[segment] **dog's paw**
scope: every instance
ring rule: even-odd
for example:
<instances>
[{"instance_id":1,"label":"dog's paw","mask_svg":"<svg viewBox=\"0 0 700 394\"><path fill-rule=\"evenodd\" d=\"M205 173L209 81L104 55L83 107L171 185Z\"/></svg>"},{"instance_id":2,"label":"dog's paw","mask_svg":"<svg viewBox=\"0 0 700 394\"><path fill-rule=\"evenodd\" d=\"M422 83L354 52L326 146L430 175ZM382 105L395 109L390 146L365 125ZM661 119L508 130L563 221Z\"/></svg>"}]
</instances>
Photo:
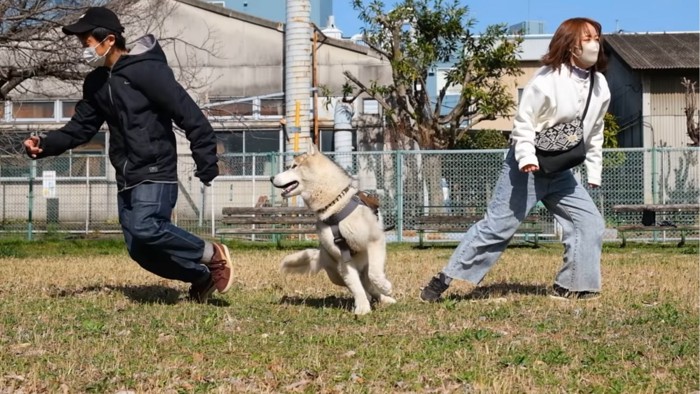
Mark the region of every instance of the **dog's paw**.
<instances>
[{"instance_id":1,"label":"dog's paw","mask_svg":"<svg viewBox=\"0 0 700 394\"><path fill-rule=\"evenodd\" d=\"M356 315L365 315L370 313L371 311L371 306L368 304L364 305L355 305L353 313Z\"/></svg>"},{"instance_id":2,"label":"dog's paw","mask_svg":"<svg viewBox=\"0 0 700 394\"><path fill-rule=\"evenodd\" d=\"M379 302L382 304L395 304L397 301L393 298L389 296L384 295L380 295Z\"/></svg>"}]
</instances>

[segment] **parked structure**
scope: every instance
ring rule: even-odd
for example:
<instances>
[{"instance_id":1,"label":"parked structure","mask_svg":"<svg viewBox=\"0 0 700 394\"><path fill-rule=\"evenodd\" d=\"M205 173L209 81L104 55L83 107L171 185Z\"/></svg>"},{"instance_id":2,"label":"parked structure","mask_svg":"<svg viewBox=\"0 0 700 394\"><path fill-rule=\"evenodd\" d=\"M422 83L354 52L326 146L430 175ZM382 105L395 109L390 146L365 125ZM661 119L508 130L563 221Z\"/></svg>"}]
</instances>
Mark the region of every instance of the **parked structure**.
<instances>
[{"instance_id":1,"label":"parked structure","mask_svg":"<svg viewBox=\"0 0 700 394\"><path fill-rule=\"evenodd\" d=\"M685 102L685 90L681 83L683 77L698 82L700 70L700 32L688 32L686 33L634 33L614 34L606 36L606 49L609 55L608 82L612 94L609 112L615 115L622 130L619 139L622 147L685 147L690 141L686 133Z\"/></svg>"}]
</instances>

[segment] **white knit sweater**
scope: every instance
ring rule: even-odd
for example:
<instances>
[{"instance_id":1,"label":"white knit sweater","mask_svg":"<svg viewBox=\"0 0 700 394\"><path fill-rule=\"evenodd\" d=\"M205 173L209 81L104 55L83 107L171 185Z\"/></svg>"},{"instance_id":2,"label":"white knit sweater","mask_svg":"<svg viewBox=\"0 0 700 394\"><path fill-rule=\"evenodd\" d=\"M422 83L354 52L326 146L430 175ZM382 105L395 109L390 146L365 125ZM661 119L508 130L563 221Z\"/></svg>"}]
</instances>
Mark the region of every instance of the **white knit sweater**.
<instances>
[{"instance_id":1,"label":"white knit sweater","mask_svg":"<svg viewBox=\"0 0 700 394\"><path fill-rule=\"evenodd\" d=\"M582 114L589 89L590 78L582 79L573 72L569 66L563 64L558 72L548 66L540 68L524 89L514 122L514 128L511 135L512 140L515 145L515 157L520 168L530 164L538 165L534 144L536 133L559 123L571 121ZM600 186L601 182L604 116L607 111L610 100L610 93L606 79L601 73L596 73L594 87L586 116L583 122L586 157L585 162L589 183Z\"/></svg>"}]
</instances>

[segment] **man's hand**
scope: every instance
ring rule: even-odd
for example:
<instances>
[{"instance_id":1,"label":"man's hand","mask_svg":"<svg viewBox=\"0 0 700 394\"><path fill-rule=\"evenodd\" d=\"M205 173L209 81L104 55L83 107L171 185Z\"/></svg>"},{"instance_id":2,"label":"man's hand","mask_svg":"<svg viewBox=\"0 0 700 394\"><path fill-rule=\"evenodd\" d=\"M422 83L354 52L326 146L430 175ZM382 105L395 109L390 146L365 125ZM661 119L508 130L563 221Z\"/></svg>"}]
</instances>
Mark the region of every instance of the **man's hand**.
<instances>
[{"instance_id":1,"label":"man's hand","mask_svg":"<svg viewBox=\"0 0 700 394\"><path fill-rule=\"evenodd\" d=\"M539 167L535 165L531 164L527 164L529 165L525 165L521 170L521 172L528 173L535 172L539 170Z\"/></svg>"},{"instance_id":2,"label":"man's hand","mask_svg":"<svg viewBox=\"0 0 700 394\"><path fill-rule=\"evenodd\" d=\"M40 137L32 135L34 136L31 136L23 142L26 152L30 157L35 158L44 150L40 148Z\"/></svg>"},{"instance_id":3,"label":"man's hand","mask_svg":"<svg viewBox=\"0 0 700 394\"><path fill-rule=\"evenodd\" d=\"M211 182L218 176L219 172L218 165L214 164L204 169L205 170L197 171L195 174L200 180L203 185L207 187L211 186Z\"/></svg>"}]
</instances>

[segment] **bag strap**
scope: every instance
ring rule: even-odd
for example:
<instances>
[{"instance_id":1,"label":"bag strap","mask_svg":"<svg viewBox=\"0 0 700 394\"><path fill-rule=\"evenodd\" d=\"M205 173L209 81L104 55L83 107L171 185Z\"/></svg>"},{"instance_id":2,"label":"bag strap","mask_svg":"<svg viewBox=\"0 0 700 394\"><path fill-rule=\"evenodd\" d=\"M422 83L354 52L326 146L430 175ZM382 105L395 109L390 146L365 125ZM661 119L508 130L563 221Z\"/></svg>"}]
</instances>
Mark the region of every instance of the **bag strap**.
<instances>
[{"instance_id":1,"label":"bag strap","mask_svg":"<svg viewBox=\"0 0 700 394\"><path fill-rule=\"evenodd\" d=\"M594 85L594 78L595 70L591 70L590 73L590 83L589 92L585 106L583 113L581 117L581 123L583 126L583 122L586 116L590 101L591 98Z\"/></svg>"}]
</instances>

